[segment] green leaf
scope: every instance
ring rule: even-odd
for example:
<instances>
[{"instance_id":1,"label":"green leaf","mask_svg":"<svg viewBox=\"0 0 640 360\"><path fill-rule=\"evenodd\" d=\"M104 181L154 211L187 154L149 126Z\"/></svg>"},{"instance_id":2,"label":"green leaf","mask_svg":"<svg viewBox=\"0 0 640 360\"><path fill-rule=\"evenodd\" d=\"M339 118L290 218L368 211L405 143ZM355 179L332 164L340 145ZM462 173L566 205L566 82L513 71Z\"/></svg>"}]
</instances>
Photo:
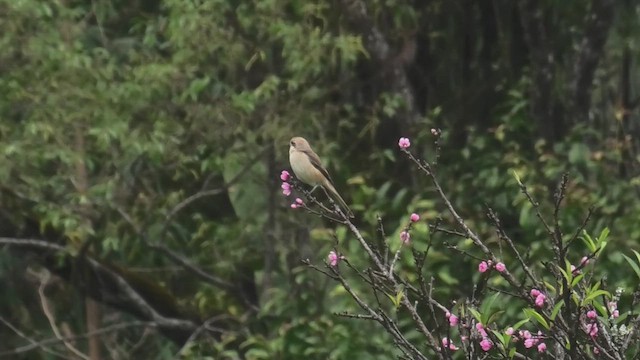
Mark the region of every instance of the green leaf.
<instances>
[{"instance_id":1,"label":"green leaf","mask_svg":"<svg viewBox=\"0 0 640 360\"><path fill-rule=\"evenodd\" d=\"M523 185L521 181L520 177L516 171L514 169L513 171L513 176L518 184L518 185L522 186Z\"/></svg>"},{"instance_id":2,"label":"green leaf","mask_svg":"<svg viewBox=\"0 0 640 360\"><path fill-rule=\"evenodd\" d=\"M560 271L567 283L571 283L572 279L572 277L570 269L564 269L558 266L558 270Z\"/></svg>"},{"instance_id":3,"label":"green leaf","mask_svg":"<svg viewBox=\"0 0 640 360\"><path fill-rule=\"evenodd\" d=\"M591 253L595 253L598 248L598 247L594 241L590 236L584 229L581 238Z\"/></svg>"},{"instance_id":4,"label":"green leaf","mask_svg":"<svg viewBox=\"0 0 640 360\"><path fill-rule=\"evenodd\" d=\"M572 288L576 286L584 277L586 275L582 274L578 274L573 280L570 286Z\"/></svg>"},{"instance_id":5,"label":"green leaf","mask_svg":"<svg viewBox=\"0 0 640 360\"><path fill-rule=\"evenodd\" d=\"M486 321L487 325L488 324L492 323L502 314L506 312L504 310L500 310L491 314Z\"/></svg>"},{"instance_id":6,"label":"green leaf","mask_svg":"<svg viewBox=\"0 0 640 360\"><path fill-rule=\"evenodd\" d=\"M399 307L404 296L404 292L403 289L400 289L396 294L395 300L394 304L395 302L396 307Z\"/></svg>"},{"instance_id":7,"label":"green leaf","mask_svg":"<svg viewBox=\"0 0 640 360\"><path fill-rule=\"evenodd\" d=\"M482 322L482 317L480 313L476 310L472 308L468 308L469 311L472 315L478 322Z\"/></svg>"},{"instance_id":8,"label":"green leaf","mask_svg":"<svg viewBox=\"0 0 640 360\"><path fill-rule=\"evenodd\" d=\"M596 291L589 293L585 298L582 303L584 305L588 305L590 302L592 300L599 296L605 296L605 298L611 298L611 294L608 292L604 290L596 290Z\"/></svg>"},{"instance_id":9,"label":"green leaf","mask_svg":"<svg viewBox=\"0 0 640 360\"><path fill-rule=\"evenodd\" d=\"M609 233L610 235L610 231L606 226L601 232L599 236L598 237L598 245L600 245L600 243L604 242L607 240Z\"/></svg>"},{"instance_id":10,"label":"green leaf","mask_svg":"<svg viewBox=\"0 0 640 360\"><path fill-rule=\"evenodd\" d=\"M550 327L548 323L541 314L540 314L536 311L532 309L527 308L523 310L526 316L533 319L546 329L548 330Z\"/></svg>"},{"instance_id":11,"label":"green leaf","mask_svg":"<svg viewBox=\"0 0 640 360\"><path fill-rule=\"evenodd\" d=\"M517 323L512 326L515 330L517 330L523 325L529 322L530 320L530 318L526 318L526 319L521 320L517 322Z\"/></svg>"},{"instance_id":12,"label":"green leaf","mask_svg":"<svg viewBox=\"0 0 640 360\"><path fill-rule=\"evenodd\" d=\"M495 336L498 340L499 339L503 347L507 348L510 342L510 336L507 335L501 332L495 330L491 330L491 331Z\"/></svg>"},{"instance_id":13,"label":"green leaf","mask_svg":"<svg viewBox=\"0 0 640 360\"><path fill-rule=\"evenodd\" d=\"M557 315L561 309L564 304L564 300L561 300L555 305L550 316L550 320L554 321Z\"/></svg>"},{"instance_id":14,"label":"green leaf","mask_svg":"<svg viewBox=\"0 0 640 360\"><path fill-rule=\"evenodd\" d=\"M500 293L495 293L485 301L483 303L481 306L481 311L484 313L488 313L492 309L493 305L497 299L499 297Z\"/></svg>"},{"instance_id":15,"label":"green leaf","mask_svg":"<svg viewBox=\"0 0 640 360\"><path fill-rule=\"evenodd\" d=\"M631 267L632 269L638 277L640 280L640 268L636 262L634 260L623 254L622 255Z\"/></svg>"},{"instance_id":16,"label":"green leaf","mask_svg":"<svg viewBox=\"0 0 640 360\"><path fill-rule=\"evenodd\" d=\"M547 289L551 292L555 294L556 292L556 290L554 286L550 283L546 281L544 281L544 284Z\"/></svg>"}]
</instances>

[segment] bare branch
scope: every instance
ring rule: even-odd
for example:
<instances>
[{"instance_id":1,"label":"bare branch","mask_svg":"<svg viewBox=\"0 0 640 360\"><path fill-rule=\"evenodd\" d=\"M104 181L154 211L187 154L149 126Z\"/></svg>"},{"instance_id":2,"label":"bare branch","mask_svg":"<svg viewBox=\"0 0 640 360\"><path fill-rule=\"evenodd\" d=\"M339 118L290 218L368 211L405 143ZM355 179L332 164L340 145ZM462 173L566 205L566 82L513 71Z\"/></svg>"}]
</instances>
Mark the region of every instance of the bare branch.
<instances>
[{"instance_id":1,"label":"bare branch","mask_svg":"<svg viewBox=\"0 0 640 360\"><path fill-rule=\"evenodd\" d=\"M56 338L63 343L68 350L73 354L78 357L84 360L90 360L88 356L80 351L75 347L71 343L71 342L65 339L60 331L57 326L55 318L49 306L49 304L44 291L49 282L50 278L50 274L48 270L43 270L39 275L40 281L41 283L38 289L38 292L40 299L43 312L48 320L51 328Z\"/></svg>"},{"instance_id":2,"label":"bare branch","mask_svg":"<svg viewBox=\"0 0 640 360\"><path fill-rule=\"evenodd\" d=\"M29 350L22 351L18 348L13 350L0 352L0 357L9 356L13 356L19 353L39 348L45 352L52 355L62 358L68 358L67 356L61 353L52 350L48 348L46 343L40 342L28 336L21 331L16 327L6 320L0 316L0 322L1 322L19 336L27 341L31 344L24 347L29 347ZM55 341L58 342L59 341L56 337Z\"/></svg>"},{"instance_id":3,"label":"bare branch","mask_svg":"<svg viewBox=\"0 0 640 360\"><path fill-rule=\"evenodd\" d=\"M128 328L137 327L155 327L155 323L151 322L137 321L121 323L106 326L96 330L82 334L71 336L65 336L60 339L56 337L42 340L36 340L28 338L22 335L10 324L4 318L0 317L0 321L20 335L22 337L28 340L31 344L26 345L7 351L0 352L0 357L5 356L14 355L39 349L51 344L55 344L64 341L69 341L87 338L91 336L100 335L117 331Z\"/></svg>"},{"instance_id":4,"label":"bare branch","mask_svg":"<svg viewBox=\"0 0 640 360\"><path fill-rule=\"evenodd\" d=\"M191 334L198 326L190 320L168 317L161 314L139 293L128 282L125 278L112 269L104 265L88 256L85 256L82 265L87 266L87 273L91 273L98 277L103 285L108 282L109 290L98 287L96 292L89 294L98 300L117 307L121 309L125 309L140 317L154 322L160 330L175 332L177 335L171 339L176 340L186 333ZM65 247L42 240L9 238L4 237L0 237L0 245L11 245L34 250L45 250L66 255L70 255L68 251ZM76 265L82 264L76 261Z\"/></svg>"}]
</instances>

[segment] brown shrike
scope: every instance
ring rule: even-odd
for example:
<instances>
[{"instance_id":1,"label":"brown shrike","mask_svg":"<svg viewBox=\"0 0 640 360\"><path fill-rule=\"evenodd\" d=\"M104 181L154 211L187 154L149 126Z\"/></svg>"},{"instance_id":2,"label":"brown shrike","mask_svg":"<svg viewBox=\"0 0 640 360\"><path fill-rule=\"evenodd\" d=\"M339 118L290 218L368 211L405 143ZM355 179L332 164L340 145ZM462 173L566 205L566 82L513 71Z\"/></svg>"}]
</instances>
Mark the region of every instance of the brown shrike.
<instances>
[{"instance_id":1,"label":"brown shrike","mask_svg":"<svg viewBox=\"0 0 640 360\"><path fill-rule=\"evenodd\" d=\"M307 140L301 137L293 137L290 141L289 158L292 169L298 179L307 184L315 187L322 186L329 196L340 205L348 217L353 217L353 214L345 202L341 197L336 190L328 172L323 166L318 156L311 148Z\"/></svg>"}]
</instances>

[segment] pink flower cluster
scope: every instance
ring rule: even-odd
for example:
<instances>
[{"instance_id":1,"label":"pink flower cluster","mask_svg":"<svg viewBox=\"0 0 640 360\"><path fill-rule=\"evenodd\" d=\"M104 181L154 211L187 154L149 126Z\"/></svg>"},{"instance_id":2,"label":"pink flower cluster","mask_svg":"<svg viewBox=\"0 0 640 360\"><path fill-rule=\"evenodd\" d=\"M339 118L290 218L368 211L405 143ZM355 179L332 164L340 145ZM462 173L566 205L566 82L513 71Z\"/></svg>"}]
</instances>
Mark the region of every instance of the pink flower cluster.
<instances>
[{"instance_id":1,"label":"pink flower cluster","mask_svg":"<svg viewBox=\"0 0 640 360\"><path fill-rule=\"evenodd\" d=\"M598 326L596 321L591 322L586 324L585 323L584 330L591 338L593 338L597 337L598 333Z\"/></svg>"},{"instance_id":2,"label":"pink flower cluster","mask_svg":"<svg viewBox=\"0 0 640 360\"><path fill-rule=\"evenodd\" d=\"M478 266L478 270L480 273L484 273L493 267L494 268L499 272L501 273L505 271L506 269L506 265L501 262L497 262L494 266L493 261L489 260L485 261L482 261Z\"/></svg>"},{"instance_id":3,"label":"pink flower cluster","mask_svg":"<svg viewBox=\"0 0 640 360\"><path fill-rule=\"evenodd\" d=\"M298 198L296 198L294 203L293 203L289 206L293 209L300 208L300 207L304 207L304 203L302 199Z\"/></svg>"},{"instance_id":4,"label":"pink flower cluster","mask_svg":"<svg viewBox=\"0 0 640 360\"><path fill-rule=\"evenodd\" d=\"M492 348L494 344L493 343L489 338L485 328L482 323L478 322L479 323L476 323L475 327L479 334L481 335L482 339L479 343L483 351L487 352L488 351Z\"/></svg>"},{"instance_id":5,"label":"pink flower cluster","mask_svg":"<svg viewBox=\"0 0 640 360\"><path fill-rule=\"evenodd\" d=\"M533 288L530 292L531 297L534 298L534 302L537 307L541 308L545 304L546 300L546 295L537 289Z\"/></svg>"},{"instance_id":6,"label":"pink flower cluster","mask_svg":"<svg viewBox=\"0 0 640 360\"><path fill-rule=\"evenodd\" d=\"M401 149L405 149L410 147L410 142L409 138L403 137L402 136L399 140L398 145Z\"/></svg>"},{"instance_id":7,"label":"pink flower cluster","mask_svg":"<svg viewBox=\"0 0 640 360\"><path fill-rule=\"evenodd\" d=\"M537 335L532 334L529 330L520 330L516 336L515 331L511 326L504 333L510 336L513 336L513 341L516 342L522 339L524 344L525 348L529 349L536 346L538 352L545 352L547 348L546 344L543 341L545 337L544 336L541 331L538 331Z\"/></svg>"},{"instance_id":8,"label":"pink flower cluster","mask_svg":"<svg viewBox=\"0 0 640 360\"><path fill-rule=\"evenodd\" d=\"M459 318L456 315L452 314L448 311L445 314L445 316L448 320L451 327L453 327L457 326L459 322Z\"/></svg>"},{"instance_id":9,"label":"pink flower cluster","mask_svg":"<svg viewBox=\"0 0 640 360\"><path fill-rule=\"evenodd\" d=\"M290 177L290 173L288 171L284 170L280 173L280 178L283 182L281 186L283 195L288 196L292 195L291 194L291 185L286 181L288 181Z\"/></svg>"},{"instance_id":10,"label":"pink flower cluster","mask_svg":"<svg viewBox=\"0 0 640 360\"><path fill-rule=\"evenodd\" d=\"M339 261L344 259L345 258L344 256L339 254L335 251L331 250L333 251L330 251L327 257L327 259L330 265L334 267L338 265Z\"/></svg>"},{"instance_id":11,"label":"pink flower cluster","mask_svg":"<svg viewBox=\"0 0 640 360\"><path fill-rule=\"evenodd\" d=\"M457 346L446 337L442 338L442 343L443 347L448 348L453 351L455 351L459 349Z\"/></svg>"},{"instance_id":12,"label":"pink flower cluster","mask_svg":"<svg viewBox=\"0 0 640 360\"><path fill-rule=\"evenodd\" d=\"M611 301L608 303L608 307L612 317L614 318L618 318L620 314L619 315L619 311L617 308L617 302L615 301Z\"/></svg>"},{"instance_id":13,"label":"pink flower cluster","mask_svg":"<svg viewBox=\"0 0 640 360\"><path fill-rule=\"evenodd\" d=\"M583 329L591 338L595 339L598 335L599 331L597 318L597 314L595 310L588 310L586 313L586 320L583 325ZM607 303L607 307L612 318L618 318L620 314L617 308L617 301L611 301Z\"/></svg>"},{"instance_id":14,"label":"pink flower cluster","mask_svg":"<svg viewBox=\"0 0 640 360\"><path fill-rule=\"evenodd\" d=\"M400 234L400 240L402 241L403 245L408 245L410 242L411 238L410 231L412 222L413 223L415 223L420 220L420 216L416 213L412 213L410 216L410 222L405 229Z\"/></svg>"},{"instance_id":15,"label":"pink flower cluster","mask_svg":"<svg viewBox=\"0 0 640 360\"><path fill-rule=\"evenodd\" d=\"M289 172L285 170L283 170L280 175L280 179L283 181L281 185L283 195L288 196L292 195L291 194L291 184L287 181L289 180L291 176ZM304 207L304 203L302 199L298 198L294 199L296 200L289 206L293 209L296 209L302 207Z\"/></svg>"},{"instance_id":16,"label":"pink flower cluster","mask_svg":"<svg viewBox=\"0 0 640 360\"><path fill-rule=\"evenodd\" d=\"M409 231L405 230L400 233L400 238L402 242L404 245L408 245L410 242L411 237Z\"/></svg>"}]
</instances>

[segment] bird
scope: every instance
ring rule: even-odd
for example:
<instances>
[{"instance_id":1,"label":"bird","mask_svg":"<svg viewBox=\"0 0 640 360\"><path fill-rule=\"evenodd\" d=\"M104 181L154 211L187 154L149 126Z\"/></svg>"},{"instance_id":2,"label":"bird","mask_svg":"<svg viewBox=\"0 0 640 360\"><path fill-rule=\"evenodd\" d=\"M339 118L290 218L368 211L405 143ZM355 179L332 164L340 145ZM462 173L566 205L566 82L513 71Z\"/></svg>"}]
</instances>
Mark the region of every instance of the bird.
<instances>
[{"instance_id":1,"label":"bird","mask_svg":"<svg viewBox=\"0 0 640 360\"><path fill-rule=\"evenodd\" d=\"M312 191L318 186L322 187L330 198L336 201L347 215L352 218L353 214L350 209L335 188L334 184L327 170L324 168L318 155L314 152L306 139L302 137L294 137L290 140L289 157L290 165L296 177L305 183L314 187Z\"/></svg>"}]
</instances>

